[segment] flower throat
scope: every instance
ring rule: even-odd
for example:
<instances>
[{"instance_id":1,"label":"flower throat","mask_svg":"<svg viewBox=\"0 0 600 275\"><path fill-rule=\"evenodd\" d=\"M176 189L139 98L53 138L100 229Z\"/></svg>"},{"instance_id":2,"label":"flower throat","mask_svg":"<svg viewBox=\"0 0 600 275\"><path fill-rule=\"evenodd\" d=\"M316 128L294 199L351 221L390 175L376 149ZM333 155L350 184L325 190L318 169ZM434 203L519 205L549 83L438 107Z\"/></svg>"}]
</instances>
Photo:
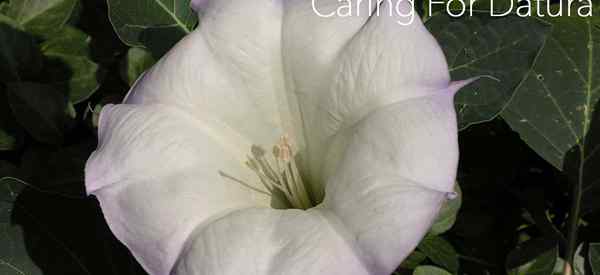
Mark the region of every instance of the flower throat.
<instances>
[{"instance_id":1,"label":"flower throat","mask_svg":"<svg viewBox=\"0 0 600 275\"><path fill-rule=\"evenodd\" d=\"M222 176L257 192L265 194L270 196L274 199L283 199L285 204L292 208L305 210L313 207L314 205L307 191L297 166L291 144L287 136L282 136L278 144L273 147L271 153L274 159L274 163L268 159L268 154L266 150L256 144L251 147L251 153L245 163L247 167L254 171L262 185L267 190L262 190L222 172L218 172Z\"/></svg>"}]
</instances>

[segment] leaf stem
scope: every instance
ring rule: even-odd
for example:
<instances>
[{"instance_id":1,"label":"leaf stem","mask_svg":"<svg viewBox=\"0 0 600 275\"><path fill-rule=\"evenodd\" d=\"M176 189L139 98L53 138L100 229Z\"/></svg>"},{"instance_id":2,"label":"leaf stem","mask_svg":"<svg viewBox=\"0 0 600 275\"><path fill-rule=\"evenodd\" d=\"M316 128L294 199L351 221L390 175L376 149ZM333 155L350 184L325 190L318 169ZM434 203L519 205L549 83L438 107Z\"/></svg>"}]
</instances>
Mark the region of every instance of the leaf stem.
<instances>
[{"instance_id":1,"label":"leaf stem","mask_svg":"<svg viewBox=\"0 0 600 275\"><path fill-rule=\"evenodd\" d=\"M583 185L585 157L585 146L580 144L580 152L579 157L580 157L578 170L577 183L573 185L571 206L569 214L567 245L565 257L565 263L563 271L563 275L571 275L574 267L574 258L577 247L577 243L579 220L581 213L581 204L583 192Z\"/></svg>"}]
</instances>

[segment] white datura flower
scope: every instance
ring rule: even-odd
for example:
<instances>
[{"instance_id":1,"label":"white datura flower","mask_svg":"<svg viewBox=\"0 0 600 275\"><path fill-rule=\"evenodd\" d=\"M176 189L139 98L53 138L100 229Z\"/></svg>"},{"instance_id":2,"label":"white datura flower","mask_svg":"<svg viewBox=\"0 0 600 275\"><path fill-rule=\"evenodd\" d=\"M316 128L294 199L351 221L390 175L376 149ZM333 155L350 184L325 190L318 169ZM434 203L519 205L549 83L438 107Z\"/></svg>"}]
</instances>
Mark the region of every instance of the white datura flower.
<instances>
[{"instance_id":1,"label":"white datura flower","mask_svg":"<svg viewBox=\"0 0 600 275\"><path fill-rule=\"evenodd\" d=\"M97 197L110 228L150 274L219 274L262 274L309 275L314 274L389 275L416 246L429 229L442 205L453 192L458 160L457 125L453 101L454 93L467 82L451 82L445 57L439 46L419 20L404 26L399 12L374 14L365 3L351 16L320 17L314 11L315 6L323 14L329 14L340 6L339 0L206 0L192 2L202 18L200 26L181 41L136 82L122 104L104 106L99 121L99 146L86 163L86 191ZM407 0L387 0L379 5L386 12L390 5L406 14L412 7Z\"/></svg>"}]
</instances>

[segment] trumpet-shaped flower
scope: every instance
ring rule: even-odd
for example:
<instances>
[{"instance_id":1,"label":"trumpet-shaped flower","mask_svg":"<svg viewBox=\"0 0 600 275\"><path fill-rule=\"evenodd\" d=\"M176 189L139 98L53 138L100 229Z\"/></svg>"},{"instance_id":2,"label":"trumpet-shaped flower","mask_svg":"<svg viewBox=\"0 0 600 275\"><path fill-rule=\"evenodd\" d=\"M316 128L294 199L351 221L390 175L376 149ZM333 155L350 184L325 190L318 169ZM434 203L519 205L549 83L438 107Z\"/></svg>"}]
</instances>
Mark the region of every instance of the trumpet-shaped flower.
<instances>
[{"instance_id":1,"label":"trumpet-shaped flower","mask_svg":"<svg viewBox=\"0 0 600 275\"><path fill-rule=\"evenodd\" d=\"M99 121L99 144L86 165L86 190L97 197L110 228L150 274L285 274L362 274L389 275L415 247L431 226L442 204L453 191L458 158L457 127L452 95L466 82L451 82L445 58L437 43L419 20L405 26L398 24L400 12L407 13L412 7L407 0L379 1L383 11L391 4L398 13L373 13L371 5L354 5L360 10L351 17L319 17L313 9L329 14L340 6L337 0L197 0L192 3L202 19L199 27L180 42L136 82L122 104L104 106Z\"/></svg>"}]
</instances>

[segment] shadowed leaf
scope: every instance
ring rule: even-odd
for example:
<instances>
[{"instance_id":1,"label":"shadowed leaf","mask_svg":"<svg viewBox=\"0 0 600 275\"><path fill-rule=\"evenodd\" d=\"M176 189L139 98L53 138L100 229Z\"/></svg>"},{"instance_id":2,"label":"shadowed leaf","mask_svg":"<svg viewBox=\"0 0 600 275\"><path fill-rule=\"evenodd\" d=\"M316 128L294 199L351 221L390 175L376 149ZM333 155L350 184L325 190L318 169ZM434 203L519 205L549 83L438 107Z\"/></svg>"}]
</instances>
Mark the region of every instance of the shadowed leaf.
<instances>
[{"instance_id":1,"label":"shadowed leaf","mask_svg":"<svg viewBox=\"0 0 600 275\"><path fill-rule=\"evenodd\" d=\"M457 272L459 265L459 261L458 254L449 242L438 236L430 235L422 240L418 247L418 250L424 253L430 260L436 264L444 267L452 272Z\"/></svg>"},{"instance_id":2,"label":"shadowed leaf","mask_svg":"<svg viewBox=\"0 0 600 275\"><path fill-rule=\"evenodd\" d=\"M41 63L41 55L35 44L34 39L28 34L19 29L18 24L11 19L0 14L0 81L17 81L21 79L25 76L34 74L40 69Z\"/></svg>"},{"instance_id":3,"label":"shadowed leaf","mask_svg":"<svg viewBox=\"0 0 600 275\"><path fill-rule=\"evenodd\" d=\"M8 5L6 14L12 18L26 30L31 33L45 37L49 37L54 33L62 28L67 22L77 7L78 0L10 0Z\"/></svg>"},{"instance_id":4,"label":"shadowed leaf","mask_svg":"<svg viewBox=\"0 0 600 275\"><path fill-rule=\"evenodd\" d=\"M589 249L589 262L592 269L594 275L600 275L600 243L591 243Z\"/></svg>"},{"instance_id":5,"label":"shadowed leaf","mask_svg":"<svg viewBox=\"0 0 600 275\"><path fill-rule=\"evenodd\" d=\"M65 96L51 86L42 84L22 82L24 83L11 83L8 87L8 101L17 121L37 140L44 143L55 144L61 143L64 137L63 130L66 123L65 112L67 106Z\"/></svg>"},{"instance_id":6,"label":"shadowed leaf","mask_svg":"<svg viewBox=\"0 0 600 275\"><path fill-rule=\"evenodd\" d=\"M451 275L451 273L443 269L433 266L419 266L421 267L417 267L413 273L413 275Z\"/></svg>"},{"instance_id":7,"label":"shadowed leaf","mask_svg":"<svg viewBox=\"0 0 600 275\"><path fill-rule=\"evenodd\" d=\"M156 61L149 52L141 48L137 48L133 47L135 48L130 48L125 59L122 61L121 68L121 78L131 86L133 85L135 81L139 78L141 74L153 65Z\"/></svg>"},{"instance_id":8,"label":"shadowed leaf","mask_svg":"<svg viewBox=\"0 0 600 275\"><path fill-rule=\"evenodd\" d=\"M485 14L475 13L473 17L467 16L459 19L453 18L443 13L438 13L429 19L426 25L439 42L446 55L452 79L457 80L466 79L477 76L486 76L464 88L457 94L455 101L459 122L459 128L463 129L473 124L491 120L502 111L511 98L516 88L528 73L544 41L546 34L551 30L548 25L537 20L512 16L494 19Z\"/></svg>"},{"instance_id":9,"label":"shadowed leaf","mask_svg":"<svg viewBox=\"0 0 600 275\"><path fill-rule=\"evenodd\" d=\"M540 255L531 261L521 266L509 270L508 273L510 275L543 275L552 274L556 264L558 256L558 249L556 247Z\"/></svg>"},{"instance_id":10,"label":"shadowed leaf","mask_svg":"<svg viewBox=\"0 0 600 275\"><path fill-rule=\"evenodd\" d=\"M197 22L197 15L190 9L190 0L108 0L109 10L109 15L112 25L122 41L131 46L140 47L144 47L152 51L155 57L159 57L163 54L185 35L191 31Z\"/></svg>"},{"instance_id":11,"label":"shadowed leaf","mask_svg":"<svg viewBox=\"0 0 600 275\"><path fill-rule=\"evenodd\" d=\"M66 27L55 36L41 45L41 49L43 54L50 59L50 64L54 63L58 65L51 69L47 69L51 78L51 82L60 86L64 86L68 93L70 101L74 104L80 103L88 98L98 89L99 85L97 78L99 66L89 58L89 47L90 37L77 29L70 27Z\"/></svg>"}]
</instances>

